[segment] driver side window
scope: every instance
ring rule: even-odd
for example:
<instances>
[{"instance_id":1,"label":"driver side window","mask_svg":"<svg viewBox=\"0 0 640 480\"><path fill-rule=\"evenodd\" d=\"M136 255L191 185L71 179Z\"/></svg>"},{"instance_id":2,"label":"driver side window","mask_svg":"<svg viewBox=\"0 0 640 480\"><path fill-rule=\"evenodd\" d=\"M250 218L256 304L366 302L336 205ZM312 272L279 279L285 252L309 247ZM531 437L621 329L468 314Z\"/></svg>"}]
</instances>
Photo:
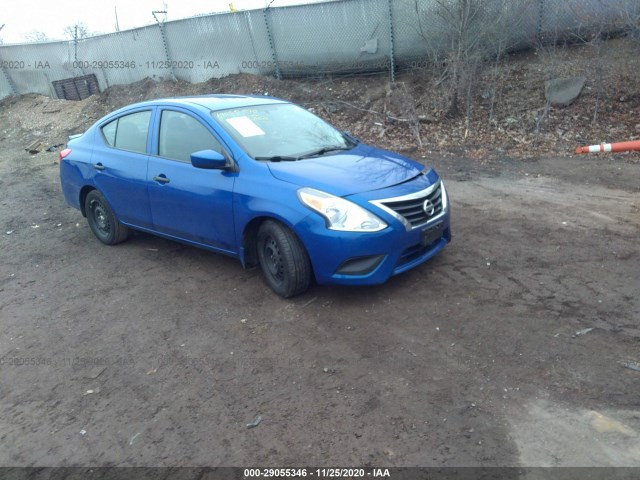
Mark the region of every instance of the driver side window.
<instances>
[{"instance_id":1,"label":"driver side window","mask_svg":"<svg viewBox=\"0 0 640 480\"><path fill-rule=\"evenodd\" d=\"M202 123L190 115L180 112L169 110L164 110L161 115L158 150L159 156L175 160L186 162L190 162L190 154L202 150L214 150L224 155L223 147Z\"/></svg>"}]
</instances>

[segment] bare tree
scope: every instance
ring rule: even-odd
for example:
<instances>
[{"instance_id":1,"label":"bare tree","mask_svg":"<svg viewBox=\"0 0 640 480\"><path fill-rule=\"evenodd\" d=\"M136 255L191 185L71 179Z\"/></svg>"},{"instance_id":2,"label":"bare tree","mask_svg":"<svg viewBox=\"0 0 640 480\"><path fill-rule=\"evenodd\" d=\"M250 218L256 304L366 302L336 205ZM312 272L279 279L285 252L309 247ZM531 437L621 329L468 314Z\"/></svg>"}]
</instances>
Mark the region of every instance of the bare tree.
<instances>
[{"instance_id":1,"label":"bare tree","mask_svg":"<svg viewBox=\"0 0 640 480\"><path fill-rule=\"evenodd\" d=\"M41 42L45 42L49 40L48 36L43 32L35 30L33 30L33 31L25 35L26 40L32 42L40 43Z\"/></svg>"},{"instance_id":2,"label":"bare tree","mask_svg":"<svg viewBox=\"0 0 640 480\"><path fill-rule=\"evenodd\" d=\"M629 36L634 39L640 40L640 3L635 0L602 0L606 1L606 5L609 6L612 11L616 11L618 15L617 21L624 29Z\"/></svg>"},{"instance_id":3,"label":"bare tree","mask_svg":"<svg viewBox=\"0 0 640 480\"><path fill-rule=\"evenodd\" d=\"M74 46L74 60L78 61L78 48L79 40L90 36L91 35L86 25L82 22L78 22L74 24L64 28L64 34L70 38L73 42Z\"/></svg>"},{"instance_id":4,"label":"bare tree","mask_svg":"<svg viewBox=\"0 0 640 480\"><path fill-rule=\"evenodd\" d=\"M472 98L477 83L478 71L485 61L491 58L496 61L496 69L505 52L510 48L509 39L515 36L513 32L518 28L516 10L530 0L435 0L428 8L420 13L417 0L414 5L418 19L419 33L425 41L428 56L434 61L434 66L441 70L439 84L445 86L447 99L446 112L448 116L458 115L464 105L467 126L472 112ZM433 24L435 17L438 31L423 29L422 23ZM496 101L492 94L492 102Z\"/></svg>"},{"instance_id":5,"label":"bare tree","mask_svg":"<svg viewBox=\"0 0 640 480\"><path fill-rule=\"evenodd\" d=\"M64 34L72 40L76 40L88 37L92 34L89 31L87 26L82 22L78 22L74 24L64 28Z\"/></svg>"},{"instance_id":6,"label":"bare tree","mask_svg":"<svg viewBox=\"0 0 640 480\"><path fill-rule=\"evenodd\" d=\"M538 45L536 50L546 76L549 81L557 77L561 61L559 53L559 48L557 40L557 30L553 41L539 41ZM545 95L545 101L544 106L536 110L535 119L535 136L533 144L536 145L540 136L542 128L551 110L551 104L549 95Z\"/></svg>"},{"instance_id":7,"label":"bare tree","mask_svg":"<svg viewBox=\"0 0 640 480\"><path fill-rule=\"evenodd\" d=\"M597 123L601 103L605 88L605 81L606 67L604 66L603 45L608 33L615 30L614 23L615 19L608 10L602 11L597 11L587 10L583 8L574 8L573 13L576 18L580 19L585 27L575 29L572 35L579 43L590 48L594 53L596 60L592 63L593 77L593 93L594 97L593 110L592 125ZM602 6L608 6L606 3Z\"/></svg>"},{"instance_id":8,"label":"bare tree","mask_svg":"<svg viewBox=\"0 0 640 480\"><path fill-rule=\"evenodd\" d=\"M477 48L480 44L480 36L476 34L474 27L477 23L478 18L484 4L484 0L436 0L436 14L445 27L448 37L448 44L447 73L451 89L447 114L453 116L459 114L459 99L460 91L465 89L462 83L467 67L477 54Z\"/></svg>"}]
</instances>

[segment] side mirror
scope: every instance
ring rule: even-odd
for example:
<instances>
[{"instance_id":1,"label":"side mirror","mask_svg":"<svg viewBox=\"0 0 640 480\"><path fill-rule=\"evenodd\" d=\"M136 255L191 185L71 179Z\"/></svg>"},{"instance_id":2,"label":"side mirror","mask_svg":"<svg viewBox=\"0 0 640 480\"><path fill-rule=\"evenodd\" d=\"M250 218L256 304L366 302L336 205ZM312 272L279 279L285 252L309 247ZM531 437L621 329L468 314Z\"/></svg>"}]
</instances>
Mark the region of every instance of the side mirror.
<instances>
[{"instance_id":1,"label":"side mirror","mask_svg":"<svg viewBox=\"0 0 640 480\"><path fill-rule=\"evenodd\" d=\"M227 166L227 159L220 153L213 150L204 150L195 152L190 155L191 163L195 168L206 169L225 169Z\"/></svg>"}]
</instances>

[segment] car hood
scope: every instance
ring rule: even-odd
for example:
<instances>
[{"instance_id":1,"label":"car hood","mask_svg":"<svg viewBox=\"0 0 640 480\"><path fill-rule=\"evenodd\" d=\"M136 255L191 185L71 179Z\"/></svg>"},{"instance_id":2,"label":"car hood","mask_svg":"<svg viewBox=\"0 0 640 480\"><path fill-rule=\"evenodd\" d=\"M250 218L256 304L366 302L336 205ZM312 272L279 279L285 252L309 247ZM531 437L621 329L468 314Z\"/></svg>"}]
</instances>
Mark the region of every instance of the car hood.
<instances>
[{"instance_id":1,"label":"car hood","mask_svg":"<svg viewBox=\"0 0 640 480\"><path fill-rule=\"evenodd\" d=\"M271 162L267 164L270 171L275 178L304 187L312 187L339 196L345 196L385 188L405 182L417 176L424 170L424 166L414 161L394 153L358 144L354 149L336 154L300 160L293 162Z\"/></svg>"}]
</instances>

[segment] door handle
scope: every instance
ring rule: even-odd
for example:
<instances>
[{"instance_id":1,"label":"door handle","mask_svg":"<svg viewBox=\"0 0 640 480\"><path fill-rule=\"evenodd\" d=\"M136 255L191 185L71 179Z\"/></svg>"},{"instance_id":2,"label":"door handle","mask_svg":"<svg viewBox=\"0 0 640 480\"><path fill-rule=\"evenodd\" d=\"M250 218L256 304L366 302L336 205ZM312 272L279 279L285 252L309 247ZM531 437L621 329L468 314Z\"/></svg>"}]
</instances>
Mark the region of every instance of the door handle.
<instances>
[{"instance_id":1,"label":"door handle","mask_svg":"<svg viewBox=\"0 0 640 480\"><path fill-rule=\"evenodd\" d=\"M93 167L94 169L102 171L106 168L101 164L103 163L96 163L98 164L94 164Z\"/></svg>"},{"instance_id":2,"label":"door handle","mask_svg":"<svg viewBox=\"0 0 640 480\"><path fill-rule=\"evenodd\" d=\"M161 175L153 177L153 180L160 183L165 184L170 182L170 178L169 180L164 174L161 174Z\"/></svg>"}]
</instances>

